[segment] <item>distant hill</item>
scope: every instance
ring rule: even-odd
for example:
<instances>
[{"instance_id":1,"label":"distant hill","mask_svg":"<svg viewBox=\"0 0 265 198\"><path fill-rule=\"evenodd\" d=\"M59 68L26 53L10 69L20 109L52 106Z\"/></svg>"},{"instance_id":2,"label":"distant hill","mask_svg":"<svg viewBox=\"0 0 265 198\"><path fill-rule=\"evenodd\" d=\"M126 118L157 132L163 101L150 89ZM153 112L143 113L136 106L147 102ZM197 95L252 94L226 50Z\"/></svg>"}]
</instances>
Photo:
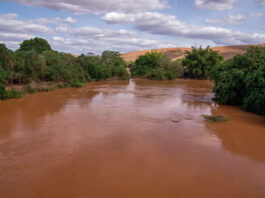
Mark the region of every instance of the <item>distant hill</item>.
<instances>
[{"instance_id":1,"label":"distant hill","mask_svg":"<svg viewBox=\"0 0 265 198\"><path fill-rule=\"evenodd\" d=\"M144 50L126 53L121 56L127 61L133 61L137 59L140 55L144 55L147 52L155 51L156 52L161 52L167 55L170 59L174 60L182 58L185 56L185 52L187 51L191 51L193 49L189 48L165 48L161 49L156 49ZM225 60L229 59L235 56L236 55L245 53L249 47L254 46L265 46L265 44L261 44L259 45L248 45L232 46L228 46L212 47L213 50L217 51L223 56Z\"/></svg>"}]
</instances>

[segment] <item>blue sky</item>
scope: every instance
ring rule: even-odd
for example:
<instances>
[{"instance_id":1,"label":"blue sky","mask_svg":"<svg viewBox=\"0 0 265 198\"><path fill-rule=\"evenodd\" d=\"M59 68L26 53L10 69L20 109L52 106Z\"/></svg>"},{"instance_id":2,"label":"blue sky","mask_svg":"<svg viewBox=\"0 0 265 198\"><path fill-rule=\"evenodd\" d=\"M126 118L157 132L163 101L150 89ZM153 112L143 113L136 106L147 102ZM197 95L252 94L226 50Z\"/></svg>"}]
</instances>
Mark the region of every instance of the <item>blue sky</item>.
<instances>
[{"instance_id":1,"label":"blue sky","mask_svg":"<svg viewBox=\"0 0 265 198\"><path fill-rule=\"evenodd\" d=\"M189 47L195 45L209 46L228 45L239 45L265 43L265 0L26 0L4 1L0 0L0 43L5 43L10 49L17 49L21 41L35 37L42 37L48 40L55 50L77 54L93 52L98 54L107 49L123 52L145 49L175 47Z\"/></svg>"}]
</instances>

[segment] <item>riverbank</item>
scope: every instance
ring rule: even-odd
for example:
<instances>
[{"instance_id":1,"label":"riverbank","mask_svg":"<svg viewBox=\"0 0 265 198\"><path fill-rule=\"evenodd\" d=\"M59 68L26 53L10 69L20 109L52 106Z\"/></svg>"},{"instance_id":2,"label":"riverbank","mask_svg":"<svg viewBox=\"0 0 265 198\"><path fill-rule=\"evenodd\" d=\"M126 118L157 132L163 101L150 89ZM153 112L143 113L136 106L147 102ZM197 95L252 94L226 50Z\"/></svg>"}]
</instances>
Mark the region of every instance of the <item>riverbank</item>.
<instances>
[{"instance_id":1,"label":"riverbank","mask_svg":"<svg viewBox=\"0 0 265 198\"><path fill-rule=\"evenodd\" d=\"M9 98L4 99L6 100L11 99L15 99L20 98L24 96L29 94L33 94L39 92L46 92L53 91L64 88L71 87L75 88L82 87L89 83L94 82L95 82L95 80L91 80L91 81L84 83L77 82L72 83L60 82L36 82L34 81L29 84L25 85L17 84L10 84L5 87L5 88L8 92L12 92L17 93L16 96L17 97ZM105 82L106 81L125 80L115 77L111 77L113 78L104 79ZM99 80L102 81L104 81L103 80Z\"/></svg>"}]
</instances>

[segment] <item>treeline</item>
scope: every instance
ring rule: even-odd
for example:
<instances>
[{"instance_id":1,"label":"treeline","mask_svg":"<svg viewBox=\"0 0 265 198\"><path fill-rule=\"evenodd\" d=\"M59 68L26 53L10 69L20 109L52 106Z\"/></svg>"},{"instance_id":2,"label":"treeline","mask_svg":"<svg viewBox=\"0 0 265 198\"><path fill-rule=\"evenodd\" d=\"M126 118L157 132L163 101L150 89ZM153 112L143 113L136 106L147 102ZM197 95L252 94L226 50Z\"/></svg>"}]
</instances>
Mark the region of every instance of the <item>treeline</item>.
<instances>
[{"instance_id":1,"label":"treeline","mask_svg":"<svg viewBox=\"0 0 265 198\"><path fill-rule=\"evenodd\" d=\"M78 87L89 81L105 79L112 77L117 77L121 79L128 79L129 75L126 69L126 63L120 56L119 52L109 51L104 51L101 56L96 56L92 54L82 55L75 57L73 55L65 53L60 53L51 49L51 47L46 40L39 38L35 38L30 40L27 40L20 44L20 48L15 51L6 48L5 44L0 44L0 99L16 98L21 96L20 92L13 90L6 90L6 84L18 84L29 85L32 81L39 82L54 82L61 83L59 87L73 86Z\"/></svg>"},{"instance_id":2,"label":"treeline","mask_svg":"<svg viewBox=\"0 0 265 198\"><path fill-rule=\"evenodd\" d=\"M183 59L172 61L165 54L161 53L153 52L149 52L144 55L140 56L135 62L131 64L131 68L132 76L137 77L145 78L155 80L171 80L182 77L187 78L205 79L209 78L210 73L213 67L220 64L223 60L223 57L219 56L219 54L208 47L205 49L201 48L195 48L190 52L186 52L185 58Z\"/></svg>"},{"instance_id":3,"label":"treeline","mask_svg":"<svg viewBox=\"0 0 265 198\"><path fill-rule=\"evenodd\" d=\"M265 115L265 47L251 47L244 55L238 55L231 59L223 62L223 57L208 47L206 49L200 48L193 48L191 52L186 52L186 56L182 60L172 61L165 55L161 53L151 52L141 56L133 63L131 65L132 76L137 77L146 78L154 80L171 80L179 77L199 79L210 79L215 82L214 91L217 102L221 104L239 105L244 110L262 115Z\"/></svg>"}]
</instances>

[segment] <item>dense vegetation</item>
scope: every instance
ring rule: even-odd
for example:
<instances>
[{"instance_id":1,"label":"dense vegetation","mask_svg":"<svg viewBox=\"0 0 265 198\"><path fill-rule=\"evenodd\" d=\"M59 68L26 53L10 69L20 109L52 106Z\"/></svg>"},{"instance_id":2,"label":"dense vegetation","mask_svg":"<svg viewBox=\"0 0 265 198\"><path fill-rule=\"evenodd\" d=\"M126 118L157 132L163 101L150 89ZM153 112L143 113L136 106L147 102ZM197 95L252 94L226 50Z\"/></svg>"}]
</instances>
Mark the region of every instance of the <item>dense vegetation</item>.
<instances>
[{"instance_id":1,"label":"dense vegetation","mask_svg":"<svg viewBox=\"0 0 265 198\"><path fill-rule=\"evenodd\" d=\"M131 68L131 70L132 76L146 78L154 80L172 80L182 76L183 74L183 68L181 65L180 61L174 61L172 62L167 56L162 53L152 52L148 53L145 53L147 54L141 56L136 60L134 65Z\"/></svg>"},{"instance_id":2,"label":"dense vegetation","mask_svg":"<svg viewBox=\"0 0 265 198\"><path fill-rule=\"evenodd\" d=\"M209 46L205 49L201 48L203 47L195 48L194 46L191 52L186 52L186 57L183 59L182 64L184 67L184 72L185 70L184 76L189 78L204 79L205 79L209 78L211 72L214 67L218 66L222 62L223 58L222 56L219 56L218 52L211 50Z\"/></svg>"},{"instance_id":3,"label":"dense vegetation","mask_svg":"<svg viewBox=\"0 0 265 198\"><path fill-rule=\"evenodd\" d=\"M46 40L39 38L36 38L24 41L20 46L20 48L14 52L6 48L5 44L0 44L0 99L6 99L20 96L21 94L13 90L7 91L5 87L8 84L18 84L29 85L32 81L39 82L53 82L60 83L59 87L64 87L70 85L76 87L82 86L86 81L99 80L114 77L118 77L122 79L128 79L129 75L125 68L126 63L120 56L119 52L108 51L104 51L101 56L96 56L90 53L87 55L83 55L76 57L70 54L62 53L52 50L50 46Z\"/></svg>"},{"instance_id":4,"label":"dense vegetation","mask_svg":"<svg viewBox=\"0 0 265 198\"><path fill-rule=\"evenodd\" d=\"M215 83L214 91L216 96L216 99L219 103L224 104L240 105L245 111L253 112L258 114L265 115L265 47L251 47L245 54L236 56L232 59L227 61L213 69L211 77Z\"/></svg>"}]
</instances>

